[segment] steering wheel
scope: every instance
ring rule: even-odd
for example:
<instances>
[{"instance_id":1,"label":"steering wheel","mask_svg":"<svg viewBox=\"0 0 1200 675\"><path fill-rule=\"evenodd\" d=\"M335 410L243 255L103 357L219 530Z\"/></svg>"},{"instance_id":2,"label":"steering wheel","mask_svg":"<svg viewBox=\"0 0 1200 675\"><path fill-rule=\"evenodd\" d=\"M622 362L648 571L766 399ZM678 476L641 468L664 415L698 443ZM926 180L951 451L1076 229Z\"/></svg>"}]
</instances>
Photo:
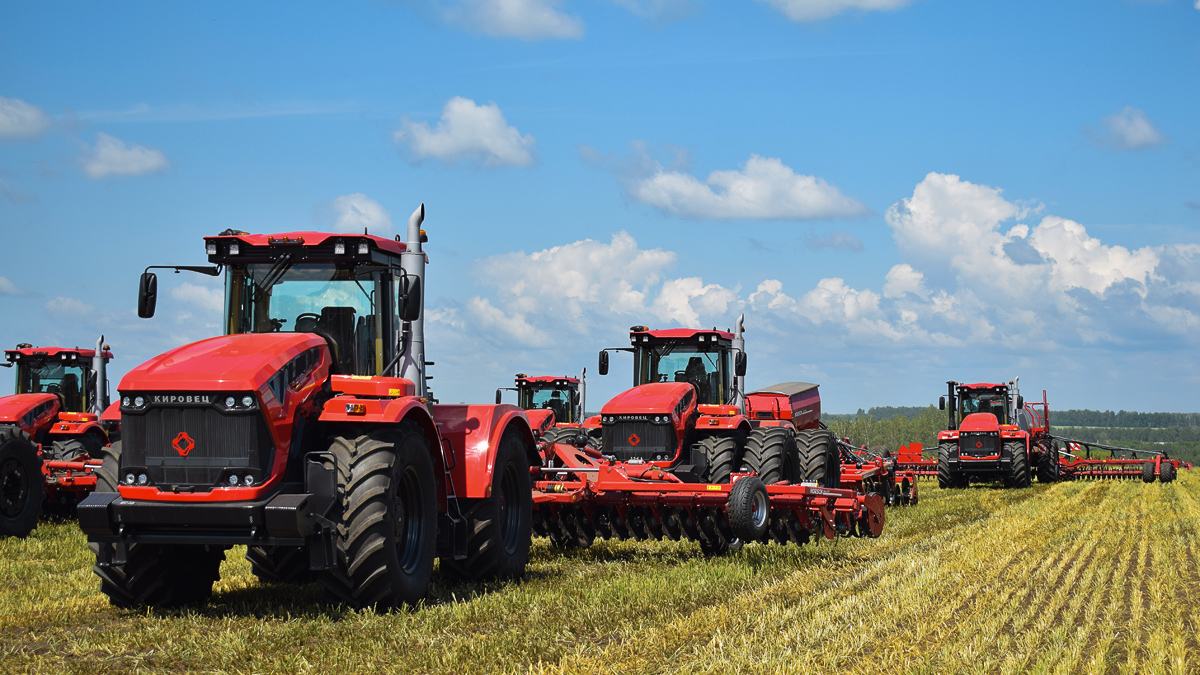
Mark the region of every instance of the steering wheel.
<instances>
[{"instance_id":1,"label":"steering wheel","mask_svg":"<svg viewBox=\"0 0 1200 675\"><path fill-rule=\"evenodd\" d=\"M677 370L674 374L674 382L684 382L688 381L686 375L686 370Z\"/></svg>"},{"instance_id":2,"label":"steering wheel","mask_svg":"<svg viewBox=\"0 0 1200 675\"><path fill-rule=\"evenodd\" d=\"M320 315L315 313L307 312L306 313L302 313L297 316L294 324L296 332L310 332L312 331L301 330L301 323L305 320L313 320L313 328L316 328L321 319Z\"/></svg>"}]
</instances>

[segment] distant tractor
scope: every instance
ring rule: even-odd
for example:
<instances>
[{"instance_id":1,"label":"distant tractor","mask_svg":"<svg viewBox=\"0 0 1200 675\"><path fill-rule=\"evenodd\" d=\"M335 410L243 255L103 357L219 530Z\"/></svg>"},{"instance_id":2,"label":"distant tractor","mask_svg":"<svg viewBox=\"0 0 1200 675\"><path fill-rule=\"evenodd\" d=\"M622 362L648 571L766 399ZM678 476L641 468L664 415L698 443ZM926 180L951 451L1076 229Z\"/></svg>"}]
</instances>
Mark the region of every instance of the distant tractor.
<instances>
[{"instance_id":1,"label":"distant tractor","mask_svg":"<svg viewBox=\"0 0 1200 675\"><path fill-rule=\"evenodd\" d=\"M320 580L331 598L354 607L390 608L424 599L438 558L442 574L452 579L516 578L525 572L531 538L531 466L541 461L525 413L512 405L433 405L427 385L422 302L426 259L423 205L409 218L406 241L369 235L293 232L270 235L229 231L204 239L210 265L172 268L225 276L224 335L181 346L132 369L119 384L123 438L106 452L97 491L78 506L79 523L96 551L95 571L112 605L172 605L209 598L226 550L245 544L252 571L262 583ZM153 316L158 282L148 268L139 289L139 316Z\"/></svg>"},{"instance_id":2,"label":"distant tractor","mask_svg":"<svg viewBox=\"0 0 1200 675\"><path fill-rule=\"evenodd\" d=\"M98 456L100 449L109 443L109 433L115 431L115 420L101 419L109 404L105 368L112 355L100 337L94 349L39 347L24 343L4 352L5 366L16 368L16 394L0 398L0 536L26 536L34 529L45 505L67 512L94 487L96 479L87 463Z\"/></svg>"},{"instance_id":3,"label":"distant tractor","mask_svg":"<svg viewBox=\"0 0 1200 675\"><path fill-rule=\"evenodd\" d=\"M949 381L947 396L939 398L939 409L949 410L948 429L938 434L939 446L937 463L939 488L963 488L973 481L1002 481L1005 487L1029 487L1033 474L1033 469L1045 454L1039 446L1031 444L1033 429L1021 395L1015 391L1014 383L981 383L969 384ZM1056 471L1056 464L1045 471Z\"/></svg>"},{"instance_id":4,"label":"distant tractor","mask_svg":"<svg viewBox=\"0 0 1200 675\"><path fill-rule=\"evenodd\" d=\"M501 404L504 391L516 391L518 406L524 410L534 431L544 440L552 442L561 435L568 434L573 435L589 425L585 417L586 381L586 368L577 377L535 376L519 373L515 376L514 387L505 387L496 389L496 403Z\"/></svg>"}]
</instances>

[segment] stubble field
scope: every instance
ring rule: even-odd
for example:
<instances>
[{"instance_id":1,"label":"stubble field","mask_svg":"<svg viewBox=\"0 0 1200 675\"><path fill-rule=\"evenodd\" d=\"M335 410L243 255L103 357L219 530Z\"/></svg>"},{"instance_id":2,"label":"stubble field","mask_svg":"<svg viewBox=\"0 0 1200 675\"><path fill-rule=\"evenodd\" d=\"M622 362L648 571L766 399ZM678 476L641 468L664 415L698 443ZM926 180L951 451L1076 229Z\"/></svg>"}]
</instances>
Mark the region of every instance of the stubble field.
<instances>
[{"instance_id":1,"label":"stubble field","mask_svg":"<svg viewBox=\"0 0 1200 675\"><path fill-rule=\"evenodd\" d=\"M72 522L43 522L31 538L0 540L0 672L169 672L640 673L682 672L695 673L1192 673L1200 670L1200 577L1197 573L1200 471L1184 471L1173 485L1080 481L1013 491L981 487L947 492L924 480L920 505L890 510L883 537L796 547L753 545L725 558L706 559L695 544L667 542L599 542L590 549L562 552L536 539L525 581L490 585L435 585L425 607L396 613L355 612L324 604L317 586L259 586L238 548L229 552L210 604L178 611L117 611L100 592L85 539Z\"/></svg>"}]
</instances>

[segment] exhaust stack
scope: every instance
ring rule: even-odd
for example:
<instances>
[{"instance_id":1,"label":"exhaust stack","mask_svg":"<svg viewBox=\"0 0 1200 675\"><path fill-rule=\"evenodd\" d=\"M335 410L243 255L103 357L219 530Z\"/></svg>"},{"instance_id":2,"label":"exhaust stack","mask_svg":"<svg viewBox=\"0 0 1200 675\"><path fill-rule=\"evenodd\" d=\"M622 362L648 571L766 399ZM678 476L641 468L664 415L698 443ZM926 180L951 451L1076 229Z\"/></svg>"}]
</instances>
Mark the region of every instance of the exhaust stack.
<instances>
[{"instance_id":1,"label":"exhaust stack","mask_svg":"<svg viewBox=\"0 0 1200 675\"><path fill-rule=\"evenodd\" d=\"M586 411L586 367L581 370L579 378L578 411L576 418L577 423L582 424Z\"/></svg>"},{"instance_id":2,"label":"exhaust stack","mask_svg":"<svg viewBox=\"0 0 1200 675\"><path fill-rule=\"evenodd\" d=\"M400 364L400 376L413 381L418 397L428 398L428 388L425 375L426 367L424 348L423 323L424 319L423 303L425 268L425 255L422 249L421 238L421 227L426 212L422 203L411 215L408 220L406 250L402 255L402 266L411 281L417 278L421 297L416 300L422 304L420 317L409 324L409 343Z\"/></svg>"},{"instance_id":3,"label":"exhaust stack","mask_svg":"<svg viewBox=\"0 0 1200 675\"><path fill-rule=\"evenodd\" d=\"M104 349L104 336L100 335L96 343L92 364L93 373L95 378L95 390L90 412L99 416L106 410L109 404L108 398L106 368L106 360L103 355Z\"/></svg>"},{"instance_id":4,"label":"exhaust stack","mask_svg":"<svg viewBox=\"0 0 1200 675\"><path fill-rule=\"evenodd\" d=\"M744 313L739 316L735 326L732 343L734 363L736 363L737 354L745 352L744 339ZM734 399L729 404L734 405L744 409L744 376L735 375Z\"/></svg>"}]
</instances>

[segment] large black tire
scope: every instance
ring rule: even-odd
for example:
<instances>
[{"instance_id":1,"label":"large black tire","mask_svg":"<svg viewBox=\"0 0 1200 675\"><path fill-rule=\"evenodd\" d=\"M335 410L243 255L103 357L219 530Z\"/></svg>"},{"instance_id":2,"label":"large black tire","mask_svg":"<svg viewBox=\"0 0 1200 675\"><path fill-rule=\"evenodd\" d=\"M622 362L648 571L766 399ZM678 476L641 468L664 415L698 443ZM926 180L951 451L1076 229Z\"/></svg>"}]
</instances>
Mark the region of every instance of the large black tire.
<instances>
[{"instance_id":1,"label":"large black tire","mask_svg":"<svg viewBox=\"0 0 1200 675\"><path fill-rule=\"evenodd\" d=\"M333 599L355 607L388 608L417 603L426 596L436 554L437 502L437 485L428 441L417 426L405 423L396 428L378 429L354 438L334 437L329 449L336 459L340 503L335 503L335 519L340 520L337 541L337 567L320 574L320 579Z\"/></svg>"},{"instance_id":2,"label":"large black tire","mask_svg":"<svg viewBox=\"0 0 1200 675\"><path fill-rule=\"evenodd\" d=\"M952 489L965 487L967 482L958 472L951 469L950 462L950 455L956 448L955 442L944 442L939 445L938 454L938 478L939 488L944 489Z\"/></svg>"},{"instance_id":3,"label":"large black tire","mask_svg":"<svg viewBox=\"0 0 1200 675\"><path fill-rule=\"evenodd\" d=\"M1146 483L1153 483L1156 479L1154 463L1153 461L1145 461L1142 465L1142 480Z\"/></svg>"},{"instance_id":4,"label":"large black tire","mask_svg":"<svg viewBox=\"0 0 1200 675\"><path fill-rule=\"evenodd\" d=\"M153 606L168 607L203 602L211 596L213 583L219 578L220 563L225 557L225 548L200 545L159 545L142 543L129 545L126 565L102 567L98 564L93 569L101 579L101 591L109 596L111 605L121 607ZM113 544L98 544L111 549Z\"/></svg>"},{"instance_id":5,"label":"large black tire","mask_svg":"<svg viewBox=\"0 0 1200 675\"><path fill-rule=\"evenodd\" d=\"M97 484L93 492L106 493L117 492L119 483L119 464L122 446L119 440L110 445L100 448L93 459L99 459L102 463L101 467L94 472L97 478Z\"/></svg>"},{"instance_id":6,"label":"large black tire","mask_svg":"<svg viewBox=\"0 0 1200 675\"><path fill-rule=\"evenodd\" d=\"M723 436L710 436L699 441L696 446L705 453L708 460L708 466L702 478L702 482L714 484L729 482L734 469L738 464L738 444L735 438Z\"/></svg>"},{"instance_id":7,"label":"large black tire","mask_svg":"<svg viewBox=\"0 0 1200 675\"><path fill-rule=\"evenodd\" d=\"M756 541L762 538L766 531L770 521L770 510L768 494L763 482L757 476L747 476L739 479L732 487L727 502L727 512L730 528L738 541Z\"/></svg>"},{"instance_id":8,"label":"large black tire","mask_svg":"<svg viewBox=\"0 0 1200 675\"><path fill-rule=\"evenodd\" d=\"M741 472L754 472L766 486L781 482L796 483L802 481L800 454L795 435L790 429L779 427L760 427L750 432L742 454Z\"/></svg>"},{"instance_id":9,"label":"large black tire","mask_svg":"<svg viewBox=\"0 0 1200 675\"><path fill-rule=\"evenodd\" d=\"M45 492L45 479L37 447L28 435L15 426L3 425L0 429L0 536L26 537L35 527L41 515Z\"/></svg>"},{"instance_id":10,"label":"large black tire","mask_svg":"<svg viewBox=\"0 0 1200 675\"><path fill-rule=\"evenodd\" d=\"M457 561L451 556L441 557L441 570L449 578L462 581L475 581L487 579L513 579L523 576L528 560L532 534L532 490L528 457L523 443L516 434L509 432L504 435L497 450L490 497L466 501L465 517L468 529L467 558Z\"/></svg>"},{"instance_id":11,"label":"large black tire","mask_svg":"<svg viewBox=\"0 0 1200 675\"><path fill-rule=\"evenodd\" d=\"M1172 482L1176 476L1176 468L1174 464L1168 461L1163 461L1160 466L1159 475L1160 482L1164 484Z\"/></svg>"},{"instance_id":12,"label":"large black tire","mask_svg":"<svg viewBox=\"0 0 1200 675\"><path fill-rule=\"evenodd\" d=\"M1056 482L1059 478L1059 451L1056 444L1052 443L1047 446L1041 448L1037 471L1037 478L1039 482L1046 483Z\"/></svg>"},{"instance_id":13,"label":"large black tire","mask_svg":"<svg viewBox=\"0 0 1200 675\"><path fill-rule=\"evenodd\" d=\"M1005 481L1006 487L1025 488L1031 485L1030 469L1025 444L1021 441L1009 441L1004 443L1004 448L1011 457L1011 466L1009 475Z\"/></svg>"},{"instance_id":14,"label":"large black tire","mask_svg":"<svg viewBox=\"0 0 1200 675\"><path fill-rule=\"evenodd\" d=\"M841 484L841 457L835 437L831 431L824 429L813 429L797 431L796 436L799 450L801 481L815 483L820 487L837 489Z\"/></svg>"},{"instance_id":15,"label":"large black tire","mask_svg":"<svg viewBox=\"0 0 1200 675\"><path fill-rule=\"evenodd\" d=\"M301 547L286 547L272 546L270 547L248 547L245 558L251 563L251 570L261 584L288 583L304 584L316 581L316 574L309 570L309 557L308 549Z\"/></svg>"}]
</instances>

